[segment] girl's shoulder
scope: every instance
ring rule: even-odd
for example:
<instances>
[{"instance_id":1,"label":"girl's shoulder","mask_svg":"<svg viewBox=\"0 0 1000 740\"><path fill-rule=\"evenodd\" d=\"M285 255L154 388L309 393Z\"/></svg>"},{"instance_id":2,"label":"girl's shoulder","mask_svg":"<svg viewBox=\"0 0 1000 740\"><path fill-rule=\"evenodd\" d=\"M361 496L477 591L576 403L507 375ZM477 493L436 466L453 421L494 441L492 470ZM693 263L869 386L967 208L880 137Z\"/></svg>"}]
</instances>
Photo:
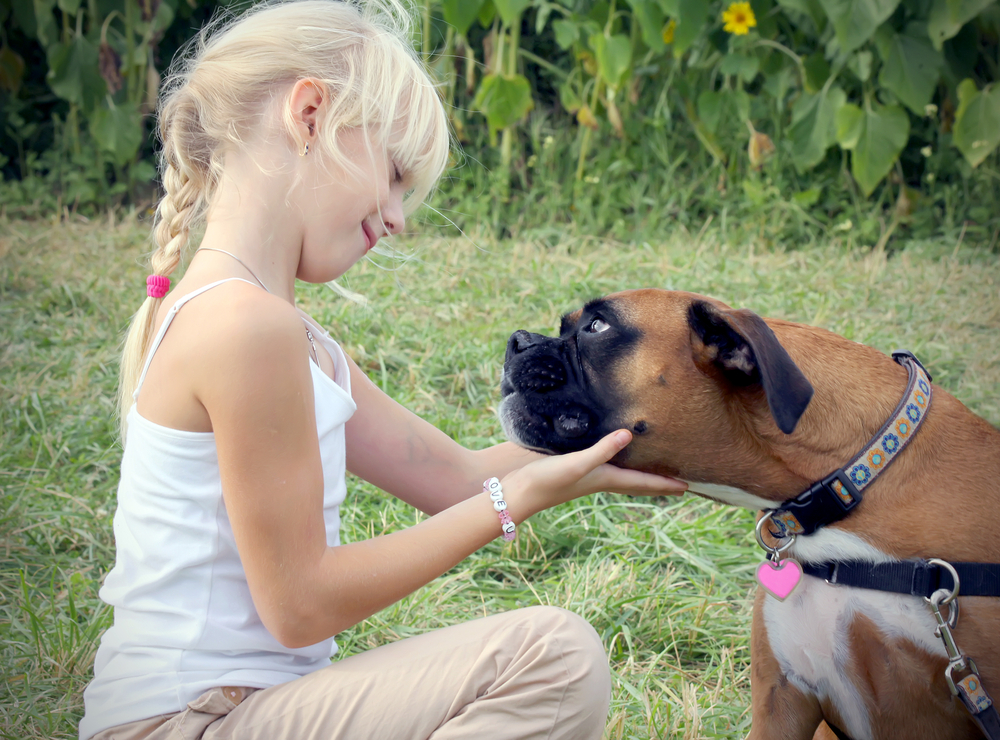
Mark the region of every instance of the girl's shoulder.
<instances>
[{"instance_id":1,"label":"girl's shoulder","mask_svg":"<svg viewBox=\"0 0 1000 740\"><path fill-rule=\"evenodd\" d=\"M171 304L163 306L167 312L179 305L174 322L178 326L169 330L181 335L174 340L183 346L182 351L203 367L225 371L239 369L241 378L266 377L294 362L301 365L308 359L308 342L298 310L286 301L250 283L240 280L228 280L201 292L202 285L186 292Z\"/></svg>"},{"instance_id":2,"label":"girl's shoulder","mask_svg":"<svg viewBox=\"0 0 1000 740\"><path fill-rule=\"evenodd\" d=\"M259 332L287 329L299 322L297 309L286 301L245 280L239 279L227 279L189 287L181 283L174 292L178 296L172 301L173 293L161 306L157 319L158 324L172 311L176 312L178 321L182 319L199 333L213 336L216 341L227 335L237 339Z\"/></svg>"}]
</instances>

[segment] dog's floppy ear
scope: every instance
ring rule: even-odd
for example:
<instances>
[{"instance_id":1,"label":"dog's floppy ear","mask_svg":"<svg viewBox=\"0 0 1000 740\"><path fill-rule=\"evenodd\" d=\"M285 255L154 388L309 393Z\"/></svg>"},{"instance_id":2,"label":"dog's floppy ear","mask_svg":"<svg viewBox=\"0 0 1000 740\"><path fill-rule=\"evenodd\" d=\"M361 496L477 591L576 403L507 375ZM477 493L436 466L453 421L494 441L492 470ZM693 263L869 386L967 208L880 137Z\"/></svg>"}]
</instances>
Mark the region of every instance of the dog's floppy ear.
<instances>
[{"instance_id":1,"label":"dog's floppy ear","mask_svg":"<svg viewBox=\"0 0 1000 740\"><path fill-rule=\"evenodd\" d=\"M738 386L761 383L772 415L779 429L786 434L792 433L813 396L813 387L779 342L772 330L758 315L746 309L737 310L720 308L704 301L696 301L689 307L688 320L695 337L703 347L702 357L721 369L727 380Z\"/></svg>"}]
</instances>

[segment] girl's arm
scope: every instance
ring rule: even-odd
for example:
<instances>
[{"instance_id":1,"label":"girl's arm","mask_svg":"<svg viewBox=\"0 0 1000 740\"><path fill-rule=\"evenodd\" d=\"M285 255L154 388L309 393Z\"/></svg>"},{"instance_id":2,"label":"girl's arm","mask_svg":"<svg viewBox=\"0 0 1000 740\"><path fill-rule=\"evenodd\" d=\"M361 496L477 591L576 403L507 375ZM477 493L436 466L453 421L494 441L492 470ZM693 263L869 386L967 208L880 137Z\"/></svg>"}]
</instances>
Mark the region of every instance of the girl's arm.
<instances>
[{"instance_id":1,"label":"girl's arm","mask_svg":"<svg viewBox=\"0 0 1000 740\"><path fill-rule=\"evenodd\" d=\"M493 475L499 478L543 456L507 442L479 451L472 451L457 443L446 434L396 402L378 388L349 357L352 395L359 408L347 424L347 467L351 472L428 514L435 514L481 491L483 481Z\"/></svg>"},{"instance_id":2,"label":"girl's arm","mask_svg":"<svg viewBox=\"0 0 1000 740\"><path fill-rule=\"evenodd\" d=\"M205 358L194 384L196 396L210 414L215 434L225 503L255 607L268 630L285 646L299 647L319 642L357 623L433 580L500 534L499 520L486 495L473 496L406 530L360 542L328 547L323 512L323 482L306 337L294 309L283 310L270 296L253 296L235 301L227 319L219 318L219 331L202 340L195 356ZM628 432L611 435L587 451L533 461L502 478L511 517L518 523L546 508L601 489L642 494L676 492L684 484L603 464L628 443Z\"/></svg>"}]
</instances>

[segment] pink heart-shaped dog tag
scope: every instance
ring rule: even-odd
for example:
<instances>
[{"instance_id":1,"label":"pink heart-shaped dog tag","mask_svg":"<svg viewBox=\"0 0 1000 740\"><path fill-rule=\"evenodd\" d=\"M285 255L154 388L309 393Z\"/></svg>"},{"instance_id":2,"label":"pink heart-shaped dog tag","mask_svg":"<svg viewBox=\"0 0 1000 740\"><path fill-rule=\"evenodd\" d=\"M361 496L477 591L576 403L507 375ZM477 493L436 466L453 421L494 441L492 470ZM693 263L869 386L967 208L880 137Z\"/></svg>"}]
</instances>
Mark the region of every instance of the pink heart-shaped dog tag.
<instances>
[{"instance_id":1,"label":"pink heart-shaped dog tag","mask_svg":"<svg viewBox=\"0 0 1000 740\"><path fill-rule=\"evenodd\" d=\"M770 561L764 561L757 568L756 577L761 586L772 596L783 602L795 589L799 583L803 574L801 566L795 559L787 558L776 565Z\"/></svg>"}]
</instances>

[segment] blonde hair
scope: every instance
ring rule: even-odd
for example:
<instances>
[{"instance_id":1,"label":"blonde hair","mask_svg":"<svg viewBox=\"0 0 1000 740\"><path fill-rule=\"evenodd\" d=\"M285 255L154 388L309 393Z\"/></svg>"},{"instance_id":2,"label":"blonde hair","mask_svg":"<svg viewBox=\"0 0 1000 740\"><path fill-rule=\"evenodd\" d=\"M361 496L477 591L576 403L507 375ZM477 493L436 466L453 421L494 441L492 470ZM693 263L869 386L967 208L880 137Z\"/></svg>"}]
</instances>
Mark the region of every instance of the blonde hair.
<instances>
[{"instance_id":1,"label":"blonde hair","mask_svg":"<svg viewBox=\"0 0 1000 740\"><path fill-rule=\"evenodd\" d=\"M411 188L403 207L409 213L427 197L445 168L450 144L446 115L438 93L410 44L411 16L400 0L366 0L362 4L337 0L281 0L261 3L235 19L221 19L208 25L175 60L164 84L158 111L161 143L160 170L165 193L158 206L154 226L155 249L150 258L152 275L170 276L178 264L193 227L204 218L220 180L226 151L241 149L270 123L278 123L301 150L288 98L295 81L312 77L326 85L327 102L319 122L317 154L344 168L350 166L338 145L338 133L355 127L365 130L375 149L387 153L407 177ZM119 405L122 439L161 300L148 297L134 316L124 346L120 373Z\"/></svg>"}]
</instances>

